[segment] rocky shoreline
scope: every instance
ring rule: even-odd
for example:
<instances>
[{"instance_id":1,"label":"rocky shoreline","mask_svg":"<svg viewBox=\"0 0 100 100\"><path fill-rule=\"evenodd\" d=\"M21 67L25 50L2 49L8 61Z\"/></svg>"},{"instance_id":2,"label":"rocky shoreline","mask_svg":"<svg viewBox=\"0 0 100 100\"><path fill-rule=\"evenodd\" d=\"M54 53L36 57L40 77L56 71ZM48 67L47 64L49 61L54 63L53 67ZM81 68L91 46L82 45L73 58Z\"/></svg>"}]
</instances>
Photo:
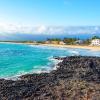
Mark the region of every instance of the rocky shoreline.
<instances>
[{"instance_id":1,"label":"rocky shoreline","mask_svg":"<svg viewBox=\"0 0 100 100\"><path fill-rule=\"evenodd\" d=\"M58 64L59 68L58 66L57 70L54 70L49 73L33 74L24 75L20 77L20 80L15 80L17 81L10 80L0 79L0 100L100 100L100 57L90 57L74 56L70 56L72 57L57 58L57 57L54 59L64 60Z\"/></svg>"}]
</instances>

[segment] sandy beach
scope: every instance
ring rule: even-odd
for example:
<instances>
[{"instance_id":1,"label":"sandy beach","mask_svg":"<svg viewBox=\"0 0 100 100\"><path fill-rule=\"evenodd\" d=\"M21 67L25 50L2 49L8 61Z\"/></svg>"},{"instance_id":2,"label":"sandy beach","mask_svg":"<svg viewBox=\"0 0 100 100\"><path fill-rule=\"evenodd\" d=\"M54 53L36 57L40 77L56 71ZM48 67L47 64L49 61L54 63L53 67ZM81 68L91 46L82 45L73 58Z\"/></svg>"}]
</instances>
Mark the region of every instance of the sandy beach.
<instances>
[{"instance_id":1,"label":"sandy beach","mask_svg":"<svg viewBox=\"0 0 100 100\"><path fill-rule=\"evenodd\" d=\"M100 51L100 46L96 46L84 45L67 45L53 44L48 44L34 43L24 43L18 42L20 43L14 42L0 42L1 43L15 43L13 44L17 43L15 44L21 44L34 45L38 45L49 46L56 47L69 48L73 48L84 49L88 49L94 51Z\"/></svg>"},{"instance_id":2,"label":"sandy beach","mask_svg":"<svg viewBox=\"0 0 100 100\"><path fill-rule=\"evenodd\" d=\"M100 46L90 46L78 45L61 45L57 44L59 45L55 44L42 44L40 45L48 46L59 47L70 48L74 48L83 49L87 49L95 51L100 51Z\"/></svg>"}]
</instances>

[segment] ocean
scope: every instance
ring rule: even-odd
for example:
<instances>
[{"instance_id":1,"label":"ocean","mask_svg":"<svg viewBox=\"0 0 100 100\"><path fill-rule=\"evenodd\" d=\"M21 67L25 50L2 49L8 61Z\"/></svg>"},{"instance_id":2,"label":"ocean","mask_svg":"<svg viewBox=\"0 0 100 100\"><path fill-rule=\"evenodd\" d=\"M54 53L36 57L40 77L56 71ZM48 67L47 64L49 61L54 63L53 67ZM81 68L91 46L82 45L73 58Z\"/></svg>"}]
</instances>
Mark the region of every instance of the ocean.
<instances>
[{"instance_id":1,"label":"ocean","mask_svg":"<svg viewBox=\"0 0 100 100\"><path fill-rule=\"evenodd\" d=\"M100 52L88 50L86 49L78 49L62 48L46 46L34 45L18 44L4 43L0 43L0 78L16 78L21 75L33 73L48 72L54 69L54 67L57 63L58 61L52 58L60 56L62 57L67 56L73 56L75 55L80 56L78 55L85 56L99 56L100 58Z\"/></svg>"}]
</instances>

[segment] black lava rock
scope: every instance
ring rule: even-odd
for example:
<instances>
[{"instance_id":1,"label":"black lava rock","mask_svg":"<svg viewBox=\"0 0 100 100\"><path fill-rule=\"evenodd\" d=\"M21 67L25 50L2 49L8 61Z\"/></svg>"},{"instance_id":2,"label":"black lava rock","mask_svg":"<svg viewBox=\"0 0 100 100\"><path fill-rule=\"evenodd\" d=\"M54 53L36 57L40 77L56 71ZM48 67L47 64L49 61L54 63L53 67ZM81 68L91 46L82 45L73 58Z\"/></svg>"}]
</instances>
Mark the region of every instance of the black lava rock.
<instances>
[{"instance_id":1,"label":"black lava rock","mask_svg":"<svg viewBox=\"0 0 100 100\"><path fill-rule=\"evenodd\" d=\"M100 100L100 58L98 57L88 57L76 56L72 56L70 57L63 57L65 58L56 57L56 59L63 60L63 61L58 64L59 68L56 68L58 69L50 72L50 73L32 74L24 75L20 77L20 80L15 80L17 81L10 80L0 79L0 100Z\"/></svg>"}]
</instances>

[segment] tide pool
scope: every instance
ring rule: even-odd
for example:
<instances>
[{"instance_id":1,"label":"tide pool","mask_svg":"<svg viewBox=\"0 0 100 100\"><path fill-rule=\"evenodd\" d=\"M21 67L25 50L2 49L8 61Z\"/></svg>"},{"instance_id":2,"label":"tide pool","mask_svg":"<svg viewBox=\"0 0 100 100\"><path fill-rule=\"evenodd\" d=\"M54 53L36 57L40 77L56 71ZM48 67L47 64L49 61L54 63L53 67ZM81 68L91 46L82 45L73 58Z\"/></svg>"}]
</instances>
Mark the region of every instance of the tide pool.
<instances>
[{"instance_id":1,"label":"tide pool","mask_svg":"<svg viewBox=\"0 0 100 100\"><path fill-rule=\"evenodd\" d=\"M90 51L92 50L78 49L61 48L52 47L48 46L33 45L17 44L16 44L0 43L0 78L7 78L16 77L23 74L31 73L35 73L45 71L49 72L47 71L53 70L54 64L57 62L52 58L55 56L72 56L76 55L89 56L99 56L100 58L100 52Z\"/></svg>"}]
</instances>

